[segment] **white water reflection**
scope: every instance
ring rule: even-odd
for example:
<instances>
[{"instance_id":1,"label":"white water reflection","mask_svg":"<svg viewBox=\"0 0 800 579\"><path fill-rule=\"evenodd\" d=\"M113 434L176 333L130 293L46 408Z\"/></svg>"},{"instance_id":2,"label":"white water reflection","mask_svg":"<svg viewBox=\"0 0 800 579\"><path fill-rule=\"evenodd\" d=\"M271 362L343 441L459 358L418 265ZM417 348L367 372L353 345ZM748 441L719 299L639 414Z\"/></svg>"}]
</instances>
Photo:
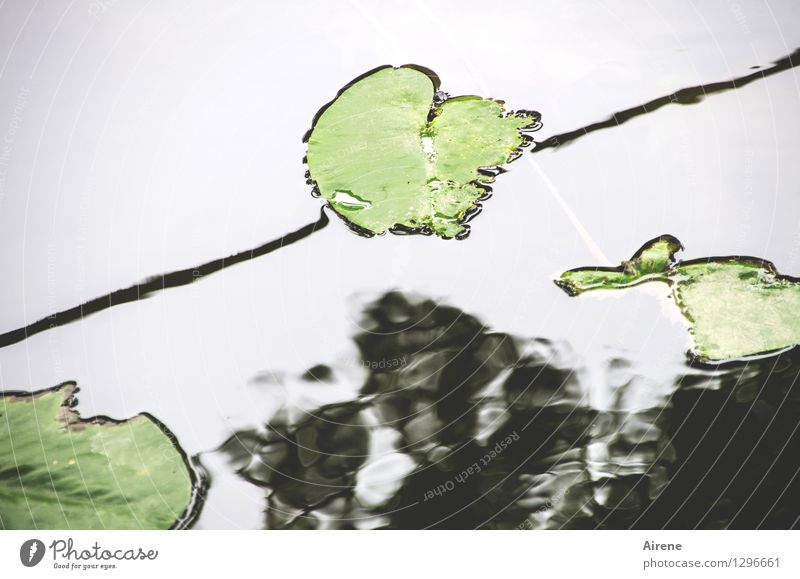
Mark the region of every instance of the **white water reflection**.
<instances>
[{"instance_id":1,"label":"white water reflection","mask_svg":"<svg viewBox=\"0 0 800 579\"><path fill-rule=\"evenodd\" d=\"M0 135L6 134L0 185L0 326L9 330L153 274L195 264L259 244L317 219L320 203L305 186L302 138L315 112L348 80L380 64L414 62L434 69L451 95L477 93L505 100L509 109L537 109L544 117L538 139L606 118L610 113L687 86L737 77L792 52L800 43L800 6L790 1L749 4L675 2L658 8L616 1L587 4L555 1L505 3L502 14L487 18L490 7L479 2L294 2L279 9L252 1L194 11L186 1L148 5L115 3L99 16L87 13L86 6L49 4L32 9L20 3L3 6L0 21ZM358 302L391 288L442 298L509 333L565 340L589 367L610 349L638 362L654 383L663 383L682 363L687 344L684 327L661 315L664 300L638 291L607 300L571 300L550 282L556 272L597 261L531 164L519 159L499 180L465 242L413 237L358 238L337 221L302 242L189 286L114 309L0 351L0 389L36 390L71 379L82 384L81 412L124 417L146 409L170 426L190 454L215 448L233 430L258 425L273 397L251 379L273 368L297 374L314 364L358 355L346 346L357 326ZM800 165L800 95L796 72L790 71L689 106L671 106L534 158L605 255L627 256L645 240L666 232L678 236L695 255L744 254L768 258L786 274L800 274ZM246 527L246 517L227 516L228 500L209 503L202 525ZM598 408L608 403L608 386L598 377L587 393ZM230 492L249 507L250 490L239 481Z\"/></svg>"}]
</instances>

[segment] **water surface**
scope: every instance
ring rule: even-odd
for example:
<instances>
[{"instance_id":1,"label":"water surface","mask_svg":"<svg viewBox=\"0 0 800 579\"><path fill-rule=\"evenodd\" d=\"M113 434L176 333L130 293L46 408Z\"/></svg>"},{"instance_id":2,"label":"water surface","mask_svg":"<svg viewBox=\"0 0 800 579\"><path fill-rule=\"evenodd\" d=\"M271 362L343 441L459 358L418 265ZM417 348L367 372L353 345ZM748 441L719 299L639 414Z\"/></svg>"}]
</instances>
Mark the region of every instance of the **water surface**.
<instances>
[{"instance_id":1,"label":"water surface","mask_svg":"<svg viewBox=\"0 0 800 579\"><path fill-rule=\"evenodd\" d=\"M497 362L497 401L515 421L532 422L484 476L470 476L460 497L490 497L455 513L453 492L436 497L440 511L412 506L482 456L472 415L481 416L470 391L452 408L446 402L445 431L432 433L434 442L463 449L449 469L424 468L429 460L402 450L391 470L413 466L392 494L400 511L385 518L358 510L357 517L379 526L790 526L792 488L783 476L796 465L779 461L769 470L782 439L792 450L797 419L789 402L779 404L792 370L762 389L769 365L747 369L752 378L697 377L703 384L686 389L686 327L665 315L667 292L641 288L612 299L569 299L550 281L563 270L631 254L643 241L664 233L676 235L695 255L745 254L769 258L782 273L800 273L800 91L792 70L689 104L669 105L618 126L527 156L500 177L468 240L453 242L417 236L360 238L336 221L305 240L196 282L97 314L0 350L0 390L36 390L74 379L81 385L81 414L127 417L147 410L165 423L212 474L199 528L263 528L267 489L238 475L218 449L233 433L262 429L287 398L304 412L343 403L344 423L368 411L360 408L367 377L411 371L411 362L390 372L364 367L362 350L351 339L365 331L363 309L391 288L473 315L475 335L494 331L513 336L519 360ZM197 13L182 1L157 6L111 4L101 13L90 13L85 5L4 7L0 18L0 129L9 147L0 160L0 326L5 331L30 323L156 273L186 268L262 244L319 219L320 200L312 198L304 176L302 137L316 112L345 82L381 64L419 63L441 76L443 89L504 99L508 108L542 112L541 139L606 119L612 113L674 93L677 89L743 77L800 47L800 9L794 2L698 4L681 1L657 8L624 3L513 2L489 19L482 3L361 2L342 4L308 1L278 8L247 2ZM518 364L522 375L563 356L548 382L517 407L508 408L516 382L499 376ZM363 465L333 466L325 481L347 488ZM330 387L299 378L320 363L334 369ZM291 490L283 511L293 513L309 508ZM560 404L526 400L563 388ZM386 453L396 454L399 435L384 430ZM755 397L738 400L737 380L757 390ZM520 496L517 488L543 484L550 490ZM345 455L353 444L346 441L321 451ZM769 509L766 502L781 485L790 490ZM722 448L735 431L746 443ZM352 506L330 507L339 522ZM575 451L551 469L546 459ZM678 428L691 408L700 417ZM576 487L561 500L557 490Z\"/></svg>"}]
</instances>

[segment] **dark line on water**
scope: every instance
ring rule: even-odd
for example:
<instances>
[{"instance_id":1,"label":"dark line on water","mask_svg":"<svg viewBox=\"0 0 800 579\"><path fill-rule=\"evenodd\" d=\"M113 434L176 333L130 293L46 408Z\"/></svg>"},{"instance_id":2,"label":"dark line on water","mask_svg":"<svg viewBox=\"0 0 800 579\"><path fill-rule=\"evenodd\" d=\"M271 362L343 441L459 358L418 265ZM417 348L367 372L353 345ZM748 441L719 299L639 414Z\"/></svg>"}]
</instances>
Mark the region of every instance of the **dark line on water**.
<instances>
[{"instance_id":1,"label":"dark line on water","mask_svg":"<svg viewBox=\"0 0 800 579\"><path fill-rule=\"evenodd\" d=\"M792 53L774 62L772 66L735 79L681 89L669 95L654 99L648 102L613 114L606 120L594 123L578 129L555 135L541 142L537 142L531 152L536 153L546 149L559 147L592 132L615 127L624 123L635 117L651 113L664 106L674 103L685 105L700 103L706 96L739 88L758 80L793 68L800 65L800 47Z\"/></svg>"},{"instance_id":2,"label":"dark line on water","mask_svg":"<svg viewBox=\"0 0 800 579\"><path fill-rule=\"evenodd\" d=\"M51 315L22 328L3 333L0 337L0 348L15 344L43 331L73 322L115 306L144 299L159 291L190 284L204 277L232 266L267 254L298 241L327 226L329 219L323 208L317 221L302 227L279 238L252 249L243 251L227 257L214 260L198 266L151 277L140 283L124 289L117 290L74 307Z\"/></svg>"}]
</instances>

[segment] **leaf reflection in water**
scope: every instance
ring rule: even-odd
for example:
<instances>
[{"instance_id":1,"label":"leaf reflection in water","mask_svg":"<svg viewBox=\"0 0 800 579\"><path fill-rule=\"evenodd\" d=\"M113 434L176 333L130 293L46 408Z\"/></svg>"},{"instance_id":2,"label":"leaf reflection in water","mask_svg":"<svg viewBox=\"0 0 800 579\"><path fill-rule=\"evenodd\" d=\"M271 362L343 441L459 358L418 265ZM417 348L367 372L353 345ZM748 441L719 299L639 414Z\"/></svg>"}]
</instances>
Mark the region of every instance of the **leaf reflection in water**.
<instances>
[{"instance_id":1,"label":"leaf reflection in water","mask_svg":"<svg viewBox=\"0 0 800 579\"><path fill-rule=\"evenodd\" d=\"M665 388L661 403L642 407L640 389L651 387L624 359L612 358L605 363L604 378L615 387L616 397L611 409L593 409L588 403L585 370L574 363L566 346L541 339L524 340L490 330L479 319L451 306L392 292L365 307L361 333L355 337L366 378L355 398L303 409L281 408L262 429L236 432L220 449L240 476L266 489L266 528L434 528L457 529L636 528L790 528L796 526L800 508L798 483L800 395L795 385L800 367L797 350L751 362L716 366L694 364ZM323 393L337 380L337 369L318 364L301 378Z\"/></svg>"}]
</instances>

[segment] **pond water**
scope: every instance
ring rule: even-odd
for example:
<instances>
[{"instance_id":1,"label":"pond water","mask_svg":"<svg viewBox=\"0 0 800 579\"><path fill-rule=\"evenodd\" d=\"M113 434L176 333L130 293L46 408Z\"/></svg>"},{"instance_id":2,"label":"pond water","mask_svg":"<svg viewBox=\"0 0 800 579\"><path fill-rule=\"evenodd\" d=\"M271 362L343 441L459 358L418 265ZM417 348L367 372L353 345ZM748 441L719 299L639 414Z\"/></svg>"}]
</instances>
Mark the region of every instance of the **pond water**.
<instances>
[{"instance_id":1,"label":"pond water","mask_svg":"<svg viewBox=\"0 0 800 579\"><path fill-rule=\"evenodd\" d=\"M165 423L208 473L208 489L195 528L354 527L534 528L791 527L799 520L797 353L716 369L688 365L688 327L672 308L666 285L571 299L551 281L565 269L625 260L647 240L668 232L684 242L684 258L739 254L769 258L782 273L800 275L800 83L792 69L686 104L675 103L557 147L524 154L499 177L465 241L390 235L364 239L337 220L297 243L186 285L107 310L0 349L0 390L38 390L73 379L80 385L80 414L124 418L146 411ZM543 125L535 140L570 131L682 89L747 76L800 48L800 7L795 3L674 2L658 7L609 2L509 2L494 16L479 2L294 2L279 9L249 1L194 12L187 1L134 6L117 3L3 7L0 22L0 129L7 143L0 160L0 330L8 331L158 273L187 268L264 243L317 220L322 203L305 183L302 138L316 113L346 82L379 65L415 63L436 71L446 92L502 98L508 108L540 111ZM281 475L254 462L253 454Z\"/></svg>"}]
</instances>

